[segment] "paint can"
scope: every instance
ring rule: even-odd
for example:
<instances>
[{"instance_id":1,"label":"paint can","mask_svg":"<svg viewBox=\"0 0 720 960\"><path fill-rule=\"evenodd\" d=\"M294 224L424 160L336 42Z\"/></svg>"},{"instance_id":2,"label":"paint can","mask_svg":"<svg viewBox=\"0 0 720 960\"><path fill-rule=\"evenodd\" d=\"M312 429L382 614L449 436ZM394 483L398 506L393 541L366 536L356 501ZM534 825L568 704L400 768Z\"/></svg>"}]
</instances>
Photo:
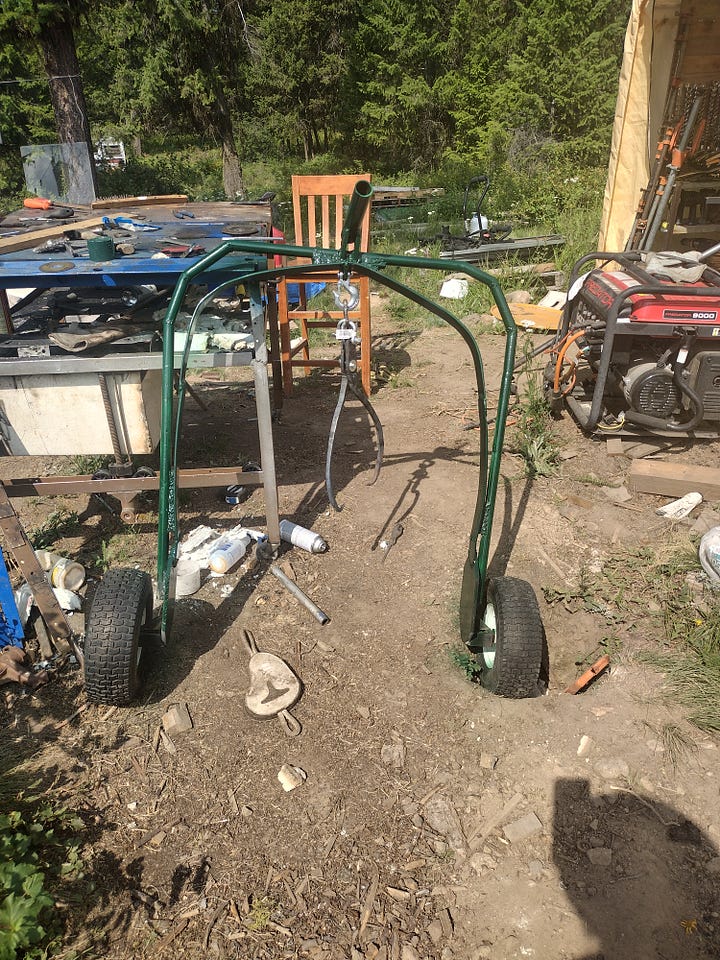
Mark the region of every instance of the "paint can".
<instances>
[{"instance_id":1,"label":"paint can","mask_svg":"<svg viewBox=\"0 0 720 960\"><path fill-rule=\"evenodd\" d=\"M115 258L115 247L114 240L110 237L100 236L86 240L90 260L96 262L104 262Z\"/></svg>"}]
</instances>

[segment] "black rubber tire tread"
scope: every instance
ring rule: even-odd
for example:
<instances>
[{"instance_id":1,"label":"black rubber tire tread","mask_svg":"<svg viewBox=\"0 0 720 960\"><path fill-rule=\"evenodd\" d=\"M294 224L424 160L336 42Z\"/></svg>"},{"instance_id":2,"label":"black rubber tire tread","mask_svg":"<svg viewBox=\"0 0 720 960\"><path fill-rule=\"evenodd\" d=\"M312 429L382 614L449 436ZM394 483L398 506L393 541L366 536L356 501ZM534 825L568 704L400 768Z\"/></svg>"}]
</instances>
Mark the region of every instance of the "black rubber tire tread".
<instances>
[{"instance_id":1,"label":"black rubber tire tread","mask_svg":"<svg viewBox=\"0 0 720 960\"><path fill-rule=\"evenodd\" d=\"M499 577L490 581L488 587L488 598L494 609L496 622L495 659L493 669L484 671L481 680L483 687L500 696L517 699L537 696L545 640L545 636L536 596L532 587L527 581L511 577Z\"/></svg>"},{"instance_id":2,"label":"black rubber tire tread","mask_svg":"<svg viewBox=\"0 0 720 960\"><path fill-rule=\"evenodd\" d=\"M152 580L148 574L140 570L125 568L115 568L108 571L95 592L87 617L85 637L85 688L88 702L109 705L125 705L132 700L139 686L138 665L138 650L140 631L144 622L150 623L153 610Z\"/></svg>"}]
</instances>

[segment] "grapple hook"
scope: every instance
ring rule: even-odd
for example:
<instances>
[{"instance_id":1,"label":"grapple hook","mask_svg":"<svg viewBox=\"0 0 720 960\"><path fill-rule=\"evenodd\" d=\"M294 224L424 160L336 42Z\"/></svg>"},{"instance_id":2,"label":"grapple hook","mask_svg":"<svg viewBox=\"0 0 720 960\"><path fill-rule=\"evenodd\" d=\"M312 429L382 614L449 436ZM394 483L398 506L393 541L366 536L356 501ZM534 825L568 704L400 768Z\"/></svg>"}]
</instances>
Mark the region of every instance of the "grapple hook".
<instances>
[{"instance_id":1,"label":"grapple hook","mask_svg":"<svg viewBox=\"0 0 720 960\"><path fill-rule=\"evenodd\" d=\"M333 297L337 308L344 311L355 309L358 305L360 300L359 288L341 276L338 280L336 289L333 290ZM344 298L343 294L347 295Z\"/></svg>"}]
</instances>

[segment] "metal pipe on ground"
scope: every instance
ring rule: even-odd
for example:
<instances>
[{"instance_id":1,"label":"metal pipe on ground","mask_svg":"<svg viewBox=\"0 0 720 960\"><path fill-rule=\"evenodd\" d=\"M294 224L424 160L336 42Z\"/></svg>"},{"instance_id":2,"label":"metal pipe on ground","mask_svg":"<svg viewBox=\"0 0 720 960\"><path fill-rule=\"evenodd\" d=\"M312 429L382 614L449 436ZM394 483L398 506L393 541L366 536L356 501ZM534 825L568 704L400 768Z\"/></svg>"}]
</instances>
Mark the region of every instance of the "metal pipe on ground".
<instances>
[{"instance_id":1,"label":"metal pipe on ground","mask_svg":"<svg viewBox=\"0 0 720 960\"><path fill-rule=\"evenodd\" d=\"M323 611L300 589L298 585L276 566L272 565L269 570L291 594L323 625L330 621L329 616Z\"/></svg>"}]
</instances>

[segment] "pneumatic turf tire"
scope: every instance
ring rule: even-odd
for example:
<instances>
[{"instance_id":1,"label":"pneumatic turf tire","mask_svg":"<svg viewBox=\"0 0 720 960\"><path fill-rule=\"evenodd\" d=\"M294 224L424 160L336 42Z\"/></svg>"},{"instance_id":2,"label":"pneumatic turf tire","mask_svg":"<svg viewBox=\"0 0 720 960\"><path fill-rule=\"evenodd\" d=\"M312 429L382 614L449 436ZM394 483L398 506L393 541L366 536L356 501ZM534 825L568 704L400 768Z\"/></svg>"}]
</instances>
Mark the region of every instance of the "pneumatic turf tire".
<instances>
[{"instance_id":1,"label":"pneumatic turf tire","mask_svg":"<svg viewBox=\"0 0 720 960\"><path fill-rule=\"evenodd\" d=\"M87 616L85 639L85 684L87 700L91 703L114 705L125 705L132 700L139 686L140 636L142 627L152 619L153 607L152 578L146 573L137 569L116 568L108 571L96 591Z\"/></svg>"},{"instance_id":2,"label":"pneumatic turf tire","mask_svg":"<svg viewBox=\"0 0 720 960\"><path fill-rule=\"evenodd\" d=\"M545 636L536 596L530 584L523 580L511 577L500 577L490 581L488 587L488 603L484 617L485 623L494 630L494 643L486 647L481 655L484 667L481 677L482 685L495 694L510 698L523 698L537 696L545 643Z\"/></svg>"}]
</instances>

